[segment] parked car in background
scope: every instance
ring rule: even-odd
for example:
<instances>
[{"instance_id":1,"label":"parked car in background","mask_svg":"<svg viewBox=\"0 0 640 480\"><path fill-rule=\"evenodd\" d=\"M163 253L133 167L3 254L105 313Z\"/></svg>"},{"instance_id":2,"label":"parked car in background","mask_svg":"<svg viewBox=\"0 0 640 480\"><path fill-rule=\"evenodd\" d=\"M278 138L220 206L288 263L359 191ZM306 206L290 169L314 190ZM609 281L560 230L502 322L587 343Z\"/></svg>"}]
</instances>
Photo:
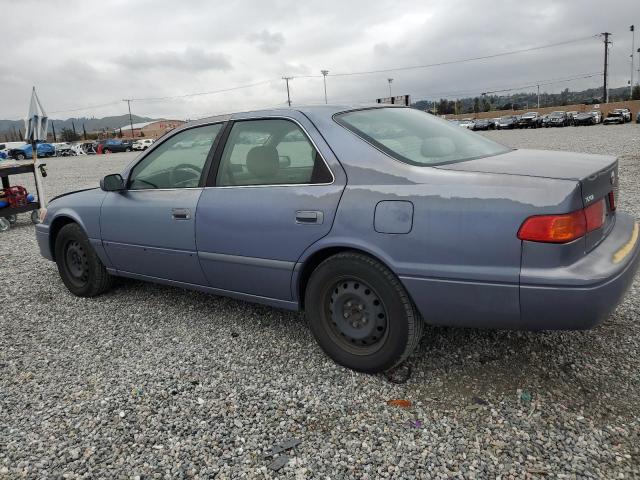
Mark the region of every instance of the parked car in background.
<instances>
[{"instance_id":1,"label":"parked car in background","mask_svg":"<svg viewBox=\"0 0 640 480\"><path fill-rule=\"evenodd\" d=\"M150 147L154 142L154 139L145 138L143 139L139 139L134 142L133 147L134 150L138 150L143 151Z\"/></svg>"},{"instance_id":2,"label":"parked car in background","mask_svg":"<svg viewBox=\"0 0 640 480\"><path fill-rule=\"evenodd\" d=\"M594 117L596 121L597 124L602 123L602 114L600 110L595 109L590 112Z\"/></svg>"},{"instance_id":3,"label":"parked car in background","mask_svg":"<svg viewBox=\"0 0 640 480\"><path fill-rule=\"evenodd\" d=\"M579 112L577 111L568 111L567 114L569 120L569 124L572 125L575 117Z\"/></svg>"},{"instance_id":4,"label":"parked car in background","mask_svg":"<svg viewBox=\"0 0 640 480\"><path fill-rule=\"evenodd\" d=\"M475 131L480 130L485 130L485 131L490 129L490 121L487 119L478 119L474 121L473 125L470 129Z\"/></svg>"},{"instance_id":5,"label":"parked car in background","mask_svg":"<svg viewBox=\"0 0 640 480\"><path fill-rule=\"evenodd\" d=\"M549 114L548 120L546 126L551 127L564 127L570 125L570 120L566 112L562 111L555 111Z\"/></svg>"},{"instance_id":6,"label":"parked car in background","mask_svg":"<svg viewBox=\"0 0 640 480\"><path fill-rule=\"evenodd\" d=\"M511 129L515 128L516 124L516 117L514 116L502 116L504 117L500 117L499 121L497 122L496 129L500 130L503 129Z\"/></svg>"},{"instance_id":7,"label":"parked car in background","mask_svg":"<svg viewBox=\"0 0 640 480\"><path fill-rule=\"evenodd\" d=\"M500 119L499 117L494 117L496 118L492 118L489 120L490 124L490 129L494 129L493 130L497 129L497 126Z\"/></svg>"},{"instance_id":8,"label":"parked car in background","mask_svg":"<svg viewBox=\"0 0 640 480\"><path fill-rule=\"evenodd\" d=\"M55 149L55 155L59 157L67 156L71 156L76 154L72 147L73 144L69 142L61 142L52 144Z\"/></svg>"},{"instance_id":9,"label":"parked car in background","mask_svg":"<svg viewBox=\"0 0 640 480\"><path fill-rule=\"evenodd\" d=\"M417 109L393 107L325 106L258 111L208 118L176 128L119 174L106 175L97 187L53 198L35 231L41 254L56 263L63 283L75 296L92 297L109 290L116 275L192 289L304 312L310 328L321 348L339 364L363 372L381 372L402 363L418 345L425 324L476 328L545 329L588 329L607 319L631 284L640 262L637 220L616 208L618 160L611 156L508 148ZM174 145L182 142L192 147L175 150Z\"/></svg>"},{"instance_id":10,"label":"parked car in background","mask_svg":"<svg viewBox=\"0 0 640 480\"><path fill-rule=\"evenodd\" d=\"M592 112L583 112L576 115L573 120L573 125L576 126L590 125L594 125L598 123L596 115Z\"/></svg>"},{"instance_id":11,"label":"parked car in background","mask_svg":"<svg viewBox=\"0 0 640 480\"><path fill-rule=\"evenodd\" d=\"M25 144L20 147L11 149L7 152L9 157L16 160L23 160L32 158L33 151L31 144ZM36 144L36 155L40 158L44 158L53 157L55 154L55 147L51 144L43 142Z\"/></svg>"},{"instance_id":12,"label":"parked car in background","mask_svg":"<svg viewBox=\"0 0 640 480\"><path fill-rule=\"evenodd\" d=\"M622 124L626 123L626 119L624 113L621 109L616 109L611 111L604 120L603 124L607 125L608 124Z\"/></svg>"},{"instance_id":13,"label":"parked car in background","mask_svg":"<svg viewBox=\"0 0 640 480\"><path fill-rule=\"evenodd\" d=\"M637 114L636 119L636 123L639 123L640 125L640 110Z\"/></svg>"},{"instance_id":14,"label":"parked car in background","mask_svg":"<svg viewBox=\"0 0 640 480\"><path fill-rule=\"evenodd\" d=\"M632 116L631 111L627 108L619 108L621 109L616 109L612 111L622 113L623 117L625 122L629 122L632 120Z\"/></svg>"},{"instance_id":15,"label":"parked car in background","mask_svg":"<svg viewBox=\"0 0 640 480\"><path fill-rule=\"evenodd\" d=\"M471 118L465 118L460 121L459 125L464 128L471 129L473 128L474 120Z\"/></svg>"},{"instance_id":16,"label":"parked car in background","mask_svg":"<svg viewBox=\"0 0 640 480\"><path fill-rule=\"evenodd\" d=\"M542 117L536 112L527 112L520 117L517 123L517 128L537 128L542 126Z\"/></svg>"},{"instance_id":17,"label":"parked car in background","mask_svg":"<svg viewBox=\"0 0 640 480\"><path fill-rule=\"evenodd\" d=\"M97 141L96 153L100 154L102 153L106 154L120 152L129 152L133 150L133 147L131 143L125 143L119 140L112 139Z\"/></svg>"}]
</instances>

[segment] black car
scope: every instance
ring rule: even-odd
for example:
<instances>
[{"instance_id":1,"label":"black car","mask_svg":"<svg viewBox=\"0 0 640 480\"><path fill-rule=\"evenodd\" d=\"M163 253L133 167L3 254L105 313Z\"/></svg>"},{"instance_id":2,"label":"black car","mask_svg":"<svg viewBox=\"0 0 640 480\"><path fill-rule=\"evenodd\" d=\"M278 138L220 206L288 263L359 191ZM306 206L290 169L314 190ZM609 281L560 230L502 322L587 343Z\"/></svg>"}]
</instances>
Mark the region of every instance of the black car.
<instances>
[{"instance_id":1,"label":"black car","mask_svg":"<svg viewBox=\"0 0 640 480\"><path fill-rule=\"evenodd\" d=\"M517 122L517 128L537 128L542 126L542 117L536 112L527 112L521 116Z\"/></svg>"},{"instance_id":2,"label":"black car","mask_svg":"<svg viewBox=\"0 0 640 480\"><path fill-rule=\"evenodd\" d=\"M569 117L566 112L562 111L556 111L554 112L550 113L545 126L552 127L564 127L570 124L571 121Z\"/></svg>"},{"instance_id":3,"label":"black car","mask_svg":"<svg viewBox=\"0 0 640 480\"><path fill-rule=\"evenodd\" d=\"M579 113L573 117L573 126L589 125L593 125L597 124L597 120L594 112L582 112L584 113Z\"/></svg>"},{"instance_id":4,"label":"black car","mask_svg":"<svg viewBox=\"0 0 640 480\"><path fill-rule=\"evenodd\" d=\"M131 142L127 143L120 140L112 139L107 139L98 141L95 148L96 152L103 153L128 152L133 150ZM102 148L99 147L102 146Z\"/></svg>"},{"instance_id":5,"label":"black car","mask_svg":"<svg viewBox=\"0 0 640 480\"><path fill-rule=\"evenodd\" d=\"M636 123L640 124L640 110L637 114L636 119Z\"/></svg>"},{"instance_id":6,"label":"black car","mask_svg":"<svg viewBox=\"0 0 640 480\"><path fill-rule=\"evenodd\" d=\"M470 127L470 129L475 131L480 130L488 130L491 128L491 124L489 120L487 119L476 119L472 127Z\"/></svg>"}]
</instances>

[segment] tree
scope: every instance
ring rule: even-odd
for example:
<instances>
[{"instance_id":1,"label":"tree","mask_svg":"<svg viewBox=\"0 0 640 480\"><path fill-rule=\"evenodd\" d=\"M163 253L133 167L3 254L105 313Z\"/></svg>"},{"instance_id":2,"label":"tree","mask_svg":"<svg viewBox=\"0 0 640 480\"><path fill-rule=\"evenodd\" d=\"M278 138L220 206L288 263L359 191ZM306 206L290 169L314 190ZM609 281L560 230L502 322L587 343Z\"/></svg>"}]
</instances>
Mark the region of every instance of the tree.
<instances>
[{"instance_id":1,"label":"tree","mask_svg":"<svg viewBox=\"0 0 640 480\"><path fill-rule=\"evenodd\" d=\"M483 96L482 109L485 112L489 112L491 109L491 105L490 103L485 96L484 98Z\"/></svg>"},{"instance_id":2,"label":"tree","mask_svg":"<svg viewBox=\"0 0 640 480\"><path fill-rule=\"evenodd\" d=\"M71 129L67 128L63 128L60 134L62 141L66 142L70 142L74 141L79 140L80 137Z\"/></svg>"},{"instance_id":3,"label":"tree","mask_svg":"<svg viewBox=\"0 0 640 480\"><path fill-rule=\"evenodd\" d=\"M569 89L567 88L565 88L561 93L560 95L561 103L563 106L567 105L569 97Z\"/></svg>"},{"instance_id":4,"label":"tree","mask_svg":"<svg viewBox=\"0 0 640 480\"><path fill-rule=\"evenodd\" d=\"M633 87L631 99L634 100L640 100L640 85L637 85Z\"/></svg>"},{"instance_id":5,"label":"tree","mask_svg":"<svg viewBox=\"0 0 640 480\"><path fill-rule=\"evenodd\" d=\"M480 101L478 97L475 97L473 101L473 111L474 113L478 113L480 110Z\"/></svg>"}]
</instances>

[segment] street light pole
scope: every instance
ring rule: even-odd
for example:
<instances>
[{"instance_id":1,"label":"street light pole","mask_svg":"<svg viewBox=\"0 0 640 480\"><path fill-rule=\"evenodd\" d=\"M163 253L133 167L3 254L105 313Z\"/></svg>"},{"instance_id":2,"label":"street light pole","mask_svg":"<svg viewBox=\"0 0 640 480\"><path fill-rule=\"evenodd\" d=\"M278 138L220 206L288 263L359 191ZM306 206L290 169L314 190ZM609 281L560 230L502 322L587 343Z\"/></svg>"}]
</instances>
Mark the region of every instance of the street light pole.
<instances>
[{"instance_id":1,"label":"street light pole","mask_svg":"<svg viewBox=\"0 0 640 480\"><path fill-rule=\"evenodd\" d=\"M540 106L540 86L538 83L537 88L537 107L539 110Z\"/></svg>"},{"instance_id":2,"label":"street light pole","mask_svg":"<svg viewBox=\"0 0 640 480\"><path fill-rule=\"evenodd\" d=\"M631 66L630 89L630 95L629 99L632 99L633 93L634 81L633 83L634 69L634 61L635 39L635 30L634 25L630 25L630 30L632 34L632 38L631 61Z\"/></svg>"},{"instance_id":3,"label":"street light pole","mask_svg":"<svg viewBox=\"0 0 640 480\"><path fill-rule=\"evenodd\" d=\"M291 105L290 93L289 84L289 80L293 79L293 77L282 77L285 81L286 82L287 96L287 101L289 108Z\"/></svg>"},{"instance_id":4,"label":"street light pole","mask_svg":"<svg viewBox=\"0 0 640 480\"><path fill-rule=\"evenodd\" d=\"M387 81L388 81L389 91L389 96L392 97L392 92L391 85L394 79L392 78L388 78Z\"/></svg>"},{"instance_id":5,"label":"street light pole","mask_svg":"<svg viewBox=\"0 0 640 480\"><path fill-rule=\"evenodd\" d=\"M323 76L324 89L325 103L326 104L328 103L327 98L326 75L327 76L329 72L328 70L321 70L321 72Z\"/></svg>"}]
</instances>

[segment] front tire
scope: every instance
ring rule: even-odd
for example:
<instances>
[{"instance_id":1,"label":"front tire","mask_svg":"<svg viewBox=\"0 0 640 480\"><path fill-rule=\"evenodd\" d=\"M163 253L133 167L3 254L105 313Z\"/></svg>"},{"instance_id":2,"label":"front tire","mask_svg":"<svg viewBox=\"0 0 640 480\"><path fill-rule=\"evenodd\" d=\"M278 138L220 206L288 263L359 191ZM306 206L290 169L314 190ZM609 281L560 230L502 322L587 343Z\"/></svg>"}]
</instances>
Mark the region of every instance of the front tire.
<instances>
[{"instance_id":1,"label":"front tire","mask_svg":"<svg viewBox=\"0 0 640 480\"><path fill-rule=\"evenodd\" d=\"M63 282L70 292L77 296L84 297L93 297L105 292L111 288L114 279L107 271L93 249L86 235L79 225L71 223L64 226L57 235L55 243L55 256L58 269Z\"/></svg>"},{"instance_id":2,"label":"front tire","mask_svg":"<svg viewBox=\"0 0 640 480\"><path fill-rule=\"evenodd\" d=\"M355 252L345 252L333 256L321 263L312 274L305 292L305 308L312 332L323 351L336 362L350 369L368 373L382 372L400 364L410 355L418 344L423 330L423 322L402 284L390 270L371 257Z\"/></svg>"}]
</instances>

